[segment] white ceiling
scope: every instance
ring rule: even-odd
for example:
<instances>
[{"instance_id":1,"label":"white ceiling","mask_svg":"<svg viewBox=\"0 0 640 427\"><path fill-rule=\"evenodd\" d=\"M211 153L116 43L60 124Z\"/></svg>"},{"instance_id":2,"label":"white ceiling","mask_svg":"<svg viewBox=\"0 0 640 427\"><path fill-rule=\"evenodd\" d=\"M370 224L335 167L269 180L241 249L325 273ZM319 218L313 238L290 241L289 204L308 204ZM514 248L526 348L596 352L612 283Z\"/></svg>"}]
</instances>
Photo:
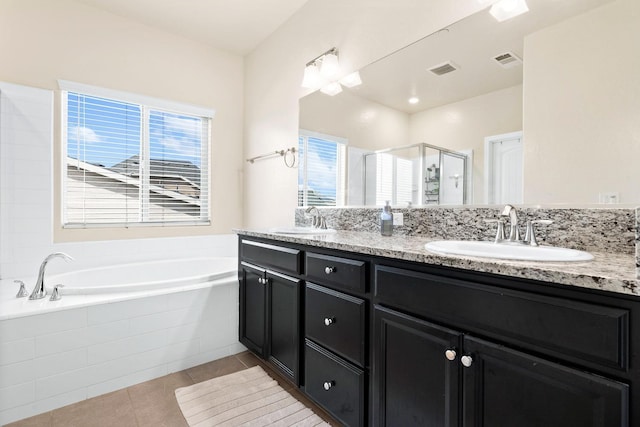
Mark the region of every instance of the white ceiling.
<instances>
[{"instance_id":1,"label":"white ceiling","mask_svg":"<svg viewBox=\"0 0 640 427\"><path fill-rule=\"evenodd\" d=\"M82 3L200 42L237 54L244 55L250 52L279 27L309 0L76 0Z\"/></svg>"}]
</instances>

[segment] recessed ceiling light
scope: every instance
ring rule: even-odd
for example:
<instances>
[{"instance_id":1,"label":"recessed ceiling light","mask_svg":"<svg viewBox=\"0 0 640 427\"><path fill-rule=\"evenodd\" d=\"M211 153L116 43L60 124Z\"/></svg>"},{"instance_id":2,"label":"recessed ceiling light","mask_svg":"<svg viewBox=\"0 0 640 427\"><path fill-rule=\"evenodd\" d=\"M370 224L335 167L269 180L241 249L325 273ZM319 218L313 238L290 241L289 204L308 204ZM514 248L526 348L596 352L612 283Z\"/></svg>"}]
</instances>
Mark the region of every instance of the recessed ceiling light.
<instances>
[{"instance_id":1,"label":"recessed ceiling light","mask_svg":"<svg viewBox=\"0 0 640 427\"><path fill-rule=\"evenodd\" d=\"M419 98L415 97L412 97L408 99L408 102L411 104L417 104L419 102Z\"/></svg>"}]
</instances>

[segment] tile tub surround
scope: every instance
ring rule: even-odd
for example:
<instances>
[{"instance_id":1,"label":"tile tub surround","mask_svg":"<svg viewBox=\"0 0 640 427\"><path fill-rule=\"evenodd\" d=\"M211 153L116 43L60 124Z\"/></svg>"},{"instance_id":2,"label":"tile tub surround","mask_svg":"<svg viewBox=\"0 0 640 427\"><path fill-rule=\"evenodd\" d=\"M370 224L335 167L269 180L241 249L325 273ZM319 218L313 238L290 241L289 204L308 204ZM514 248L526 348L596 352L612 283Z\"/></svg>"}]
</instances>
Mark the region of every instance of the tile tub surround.
<instances>
[{"instance_id":1,"label":"tile tub surround","mask_svg":"<svg viewBox=\"0 0 640 427\"><path fill-rule=\"evenodd\" d=\"M608 251L599 252L591 251L595 259L587 262L530 262L497 260L486 258L447 256L431 253L424 248L424 244L441 238L402 235L398 234L390 237L381 236L378 232L374 233L362 231L339 231L335 234L317 235L286 235L257 230L237 230L238 234L272 239L284 242L297 243L319 248L336 249L351 252L476 271L561 284L633 295L640 295L640 281L636 278L635 255Z\"/></svg>"},{"instance_id":2,"label":"tile tub surround","mask_svg":"<svg viewBox=\"0 0 640 427\"><path fill-rule=\"evenodd\" d=\"M594 208L589 209L516 207L521 231L523 237L527 220L547 219L555 221L549 225L537 225L536 229L539 243L549 245L598 252L610 252L626 254L635 254L636 229L636 210L627 208L619 209ZM425 236L436 239L471 240L492 240L495 236L497 224L484 222L484 219L499 219L500 208L494 207L421 207L417 208L393 208L393 213L403 213L404 226L394 226L394 235ZM326 219L328 227L340 230L379 232L379 217L381 208L323 208L319 210ZM295 214L295 225L308 225L311 217L300 207ZM508 234L508 218L504 229Z\"/></svg>"}]
</instances>

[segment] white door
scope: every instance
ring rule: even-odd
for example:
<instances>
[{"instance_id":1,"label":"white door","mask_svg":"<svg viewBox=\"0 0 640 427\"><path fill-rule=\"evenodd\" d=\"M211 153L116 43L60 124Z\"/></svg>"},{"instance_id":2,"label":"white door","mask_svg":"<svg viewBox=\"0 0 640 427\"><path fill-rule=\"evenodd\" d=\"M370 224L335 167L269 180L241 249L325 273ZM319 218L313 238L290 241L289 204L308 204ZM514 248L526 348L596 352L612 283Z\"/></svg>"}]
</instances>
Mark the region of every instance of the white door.
<instances>
[{"instance_id":1,"label":"white door","mask_svg":"<svg viewBox=\"0 0 640 427\"><path fill-rule=\"evenodd\" d=\"M523 202L523 150L522 131L506 134L493 136L485 138L485 180L486 198L488 204L519 204Z\"/></svg>"}]
</instances>

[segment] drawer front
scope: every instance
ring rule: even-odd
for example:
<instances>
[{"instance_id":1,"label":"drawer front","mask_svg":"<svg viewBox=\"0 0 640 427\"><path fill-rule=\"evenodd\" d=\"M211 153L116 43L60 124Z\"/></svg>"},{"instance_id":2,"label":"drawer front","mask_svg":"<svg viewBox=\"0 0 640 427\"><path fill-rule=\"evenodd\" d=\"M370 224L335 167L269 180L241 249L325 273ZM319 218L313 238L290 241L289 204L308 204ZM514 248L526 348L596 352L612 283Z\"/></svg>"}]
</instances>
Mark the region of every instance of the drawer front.
<instances>
[{"instance_id":1,"label":"drawer front","mask_svg":"<svg viewBox=\"0 0 640 427\"><path fill-rule=\"evenodd\" d=\"M262 243L243 239L241 242L241 257L243 261L248 261L264 267L271 267L283 271L298 274L301 272L301 262L302 254L299 250L275 245Z\"/></svg>"},{"instance_id":2,"label":"drawer front","mask_svg":"<svg viewBox=\"0 0 640 427\"><path fill-rule=\"evenodd\" d=\"M340 293L311 283L307 283L305 294L305 320L306 336L321 344L336 353L359 365L364 367L365 351L365 325L366 305L364 300Z\"/></svg>"},{"instance_id":3,"label":"drawer front","mask_svg":"<svg viewBox=\"0 0 640 427\"><path fill-rule=\"evenodd\" d=\"M363 371L338 358L307 339L305 347L305 391L310 397L342 423L347 426L364 426L364 419L365 376Z\"/></svg>"},{"instance_id":4,"label":"drawer front","mask_svg":"<svg viewBox=\"0 0 640 427\"><path fill-rule=\"evenodd\" d=\"M353 260L345 258L330 256L307 252L305 260L307 278L312 281L345 289L358 291L363 293L367 290L365 286L366 280L366 263L362 261Z\"/></svg>"},{"instance_id":5,"label":"drawer front","mask_svg":"<svg viewBox=\"0 0 640 427\"><path fill-rule=\"evenodd\" d=\"M569 300L563 298L538 295L533 293L488 286L441 276L384 266L375 266L375 294L381 304L391 306L466 330L509 340L523 347L557 356L579 363L590 362L621 370L628 368L629 310Z\"/></svg>"}]
</instances>

